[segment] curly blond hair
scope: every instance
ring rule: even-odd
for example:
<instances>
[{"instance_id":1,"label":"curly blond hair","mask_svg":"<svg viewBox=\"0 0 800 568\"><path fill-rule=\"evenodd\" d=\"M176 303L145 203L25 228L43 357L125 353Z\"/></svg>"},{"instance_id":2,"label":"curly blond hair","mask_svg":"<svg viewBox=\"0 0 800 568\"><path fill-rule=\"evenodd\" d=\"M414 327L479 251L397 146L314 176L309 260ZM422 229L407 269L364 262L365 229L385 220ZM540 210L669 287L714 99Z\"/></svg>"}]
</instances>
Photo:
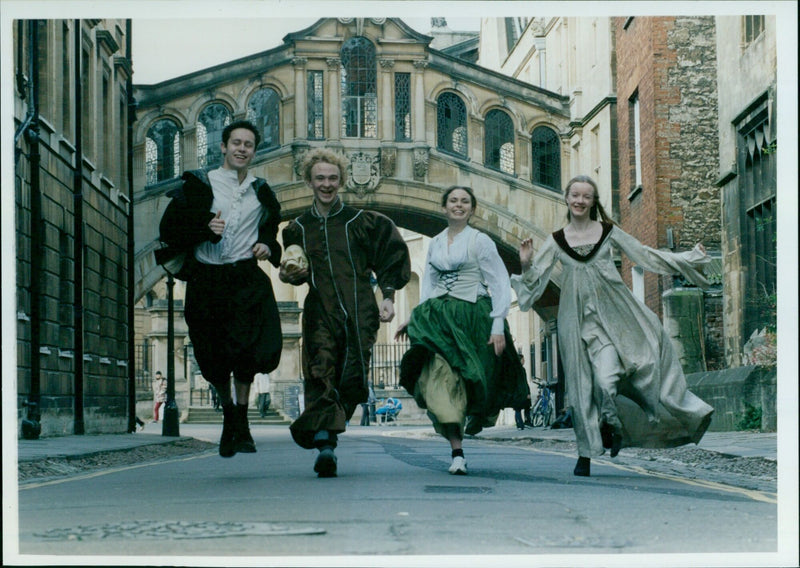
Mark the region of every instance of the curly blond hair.
<instances>
[{"instance_id":1,"label":"curly blond hair","mask_svg":"<svg viewBox=\"0 0 800 568\"><path fill-rule=\"evenodd\" d=\"M347 167L349 162L345 156L341 154L325 148L318 148L307 153L302 162L301 169L304 181L310 184L311 180L311 171L314 165L320 162L327 163L338 167L340 175L340 182L339 187L345 187L347 180Z\"/></svg>"}]
</instances>

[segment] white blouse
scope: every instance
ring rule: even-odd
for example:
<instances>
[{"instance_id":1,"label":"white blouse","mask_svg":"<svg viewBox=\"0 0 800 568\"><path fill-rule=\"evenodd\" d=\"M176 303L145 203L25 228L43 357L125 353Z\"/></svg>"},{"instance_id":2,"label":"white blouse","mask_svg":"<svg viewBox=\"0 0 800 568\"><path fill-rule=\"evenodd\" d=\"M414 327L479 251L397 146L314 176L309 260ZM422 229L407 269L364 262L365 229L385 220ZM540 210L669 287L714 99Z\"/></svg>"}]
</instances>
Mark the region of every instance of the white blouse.
<instances>
[{"instance_id":1,"label":"white blouse","mask_svg":"<svg viewBox=\"0 0 800 568\"><path fill-rule=\"evenodd\" d=\"M493 320L491 334L496 335L504 334L504 322L509 310L511 299L511 292L509 275L493 241L485 234L467 225L455 238L452 244L448 246L447 239L447 229L433 237L429 245L426 262L426 269L421 284L420 304L432 297L443 295L448 292L438 287L438 273L434 266L446 270L455 270L470 259L470 244L473 248L472 253L478 264L483 282L486 286L479 286L479 295L490 295L492 303L491 316Z\"/></svg>"}]
</instances>

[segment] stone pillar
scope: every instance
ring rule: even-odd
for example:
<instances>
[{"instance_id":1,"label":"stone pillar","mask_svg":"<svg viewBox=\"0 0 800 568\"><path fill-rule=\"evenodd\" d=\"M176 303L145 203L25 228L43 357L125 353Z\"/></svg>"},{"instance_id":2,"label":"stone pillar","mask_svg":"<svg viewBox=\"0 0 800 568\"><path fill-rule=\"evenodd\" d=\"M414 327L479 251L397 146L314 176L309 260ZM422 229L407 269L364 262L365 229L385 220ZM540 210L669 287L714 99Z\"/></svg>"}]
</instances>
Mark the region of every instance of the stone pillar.
<instances>
[{"instance_id":1,"label":"stone pillar","mask_svg":"<svg viewBox=\"0 0 800 568\"><path fill-rule=\"evenodd\" d=\"M412 135L415 143L426 143L425 112L424 71L428 64L427 60L418 60L413 63L414 67L413 80L414 81L412 106L413 110L413 131ZM435 120L431 129L431 140L427 143L432 146L435 144Z\"/></svg>"},{"instance_id":2,"label":"stone pillar","mask_svg":"<svg viewBox=\"0 0 800 568\"><path fill-rule=\"evenodd\" d=\"M664 317L664 326L672 342L685 374L706 371L706 363L703 324L704 320L704 310L703 291L696 288L673 288L665 292L662 297L662 302Z\"/></svg>"},{"instance_id":3,"label":"stone pillar","mask_svg":"<svg viewBox=\"0 0 800 568\"><path fill-rule=\"evenodd\" d=\"M332 141L339 141L341 137L341 126L340 114L341 110L340 95L340 86L341 80L340 76L341 62L340 58L327 58L326 62L328 69L328 102L325 106L327 133L328 139Z\"/></svg>"},{"instance_id":4,"label":"stone pillar","mask_svg":"<svg viewBox=\"0 0 800 568\"><path fill-rule=\"evenodd\" d=\"M302 396L301 348L300 341L301 337L300 318L302 311L297 302L290 301L288 302L278 302L283 338L283 345L281 358L279 366L270 375L271 383L272 405L283 412L288 418L295 419L299 414L297 395Z\"/></svg>"},{"instance_id":5,"label":"stone pillar","mask_svg":"<svg viewBox=\"0 0 800 568\"><path fill-rule=\"evenodd\" d=\"M393 105L392 96L393 91L392 70L395 64L394 60L388 59L380 59L379 61L381 72L379 76L378 89L378 96L381 102L379 106L380 110L380 117L378 125L378 138L388 144L394 137Z\"/></svg>"},{"instance_id":6,"label":"stone pillar","mask_svg":"<svg viewBox=\"0 0 800 568\"><path fill-rule=\"evenodd\" d=\"M197 147L197 130L196 123L185 127L182 132L183 144L182 144L184 155L182 156L183 162L181 169L186 170L196 169L198 166Z\"/></svg>"},{"instance_id":7,"label":"stone pillar","mask_svg":"<svg viewBox=\"0 0 800 568\"><path fill-rule=\"evenodd\" d=\"M307 58L303 57L296 57L291 60L295 70L295 95L294 99L295 103L295 138L304 140L307 139L307 121L306 94L306 81L305 75Z\"/></svg>"}]
</instances>

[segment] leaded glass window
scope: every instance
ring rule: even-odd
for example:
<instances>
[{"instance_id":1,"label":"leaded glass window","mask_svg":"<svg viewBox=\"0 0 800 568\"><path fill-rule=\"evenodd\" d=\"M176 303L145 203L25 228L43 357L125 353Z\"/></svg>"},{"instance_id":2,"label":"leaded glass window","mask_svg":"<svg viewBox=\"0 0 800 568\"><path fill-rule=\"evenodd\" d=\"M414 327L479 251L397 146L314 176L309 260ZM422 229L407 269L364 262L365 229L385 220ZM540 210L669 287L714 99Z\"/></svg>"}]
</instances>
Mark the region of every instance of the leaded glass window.
<instances>
[{"instance_id":1,"label":"leaded glass window","mask_svg":"<svg viewBox=\"0 0 800 568\"><path fill-rule=\"evenodd\" d=\"M262 139L256 151L274 148L280 146L280 98L277 92L271 88L262 88L254 93L251 97L248 104L246 118L255 124L262 135Z\"/></svg>"},{"instance_id":2,"label":"leaded glass window","mask_svg":"<svg viewBox=\"0 0 800 568\"><path fill-rule=\"evenodd\" d=\"M180 131L178 125L170 119L161 119L154 123L148 131L146 138L146 178L149 185L180 176Z\"/></svg>"},{"instance_id":3,"label":"leaded glass window","mask_svg":"<svg viewBox=\"0 0 800 568\"><path fill-rule=\"evenodd\" d=\"M558 135L548 127L541 126L534 129L531 136L532 156L532 182L555 191L560 191L560 181L561 177L560 166L560 141Z\"/></svg>"},{"instance_id":4,"label":"leaded glass window","mask_svg":"<svg viewBox=\"0 0 800 568\"><path fill-rule=\"evenodd\" d=\"M442 150L464 156L467 154L466 108L464 102L454 93L447 92L440 95L437 101L437 147Z\"/></svg>"},{"instance_id":5,"label":"leaded glass window","mask_svg":"<svg viewBox=\"0 0 800 568\"><path fill-rule=\"evenodd\" d=\"M231 114L227 107L219 103L212 103L204 108L199 115L196 127L198 168L210 168L218 166L222 163L222 155L220 148L222 141L222 131L231 121Z\"/></svg>"},{"instance_id":6,"label":"leaded glass window","mask_svg":"<svg viewBox=\"0 0 800 568\"><path fill-rule=\"evenodd\" d=\"M742 241L742 251L746 277L746 334L766 326L775 324L775 315L770 310L770 299L776 292L777 282L777 234L776 183L777 142L771 136L765 102L751 123L739 130L739 182L741 201L746 213Z\"/></svg>"},{"instance_id":7,"label":"leaded glass window","mask_svg":"<svg viewBox=\"0 0 800 568\"><path fill-rule=\"evenodd\" d=\"M411 111L410 88L410 73L395 73L394 78L395 114L395 141L407 141L411 140Z\"/></svg>"},{"instance_id":8,"label":"leaded glass window","mask_svg":"<svg viewBox=\"0 0 800 568\"><path fill-rule=\"evenodd\" d=\"M485 121L485 153L484 162L486 166L513 175L515 170L514 155L514 132L513 123L508 114L500 110L495 109L488 112Z\"/></svg>"},{"instance_id":9,"label":"leaded glass window","mask_svg":"<svg viewBox=\"0 0 800 568\"><path fill-rule=\"evenodd\" d=\"M323 71L308 71L307 76L307 108L308 126L307 135L308 139L324 139L324 110Z\"/></svg>"},{"instance_id":10,"label":"leaded glass window","mask_svg":"<svg viewBox=\"0 0 800 568\"><path fill-rule=\"evenodd\" d=\"M377 82L375 49L373 44L365 37L358 36L349 39L344 44L341 51L342 131L346 137L354 137L373 138L377 137Z\"/></svg>"}]
</instances>

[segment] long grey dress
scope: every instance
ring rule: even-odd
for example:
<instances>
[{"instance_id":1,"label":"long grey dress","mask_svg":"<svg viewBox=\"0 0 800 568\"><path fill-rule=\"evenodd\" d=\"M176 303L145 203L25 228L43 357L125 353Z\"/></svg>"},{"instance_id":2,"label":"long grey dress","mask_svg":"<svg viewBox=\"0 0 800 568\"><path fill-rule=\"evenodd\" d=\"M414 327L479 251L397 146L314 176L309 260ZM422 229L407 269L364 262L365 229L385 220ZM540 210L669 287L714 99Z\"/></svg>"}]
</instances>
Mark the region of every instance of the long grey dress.
<instances>
[{"instance_id":1,"label":"long grey dress","mask_svg":"<svg viewBox=\"0 0 800 568\"><path fill-rule=\"evenodd\" d=\"M603 422L622 429L623 446L656 447L672 447L700 440L709 424L713 408L689 391L681 366L669 338L657 316L632 294L621 278L613 261L612 246L619 248L633 262L644 269L663 274L682 274L692 284L703 286L709 285L699 269L709 260L698 248L680 254L659 251L643 245L616 225L604 224L602 238L588 254L582 255L568 246L562 230L550 235L535 256L529 269L521 275L512 275L511 282L522 310L527 311L543 292L557 263L563 268L558 316L558 334L564 371L568 405L572 407L574 428L579 456L590 457L605 453L599 428Z\"/></svg>"}]
</instances>

